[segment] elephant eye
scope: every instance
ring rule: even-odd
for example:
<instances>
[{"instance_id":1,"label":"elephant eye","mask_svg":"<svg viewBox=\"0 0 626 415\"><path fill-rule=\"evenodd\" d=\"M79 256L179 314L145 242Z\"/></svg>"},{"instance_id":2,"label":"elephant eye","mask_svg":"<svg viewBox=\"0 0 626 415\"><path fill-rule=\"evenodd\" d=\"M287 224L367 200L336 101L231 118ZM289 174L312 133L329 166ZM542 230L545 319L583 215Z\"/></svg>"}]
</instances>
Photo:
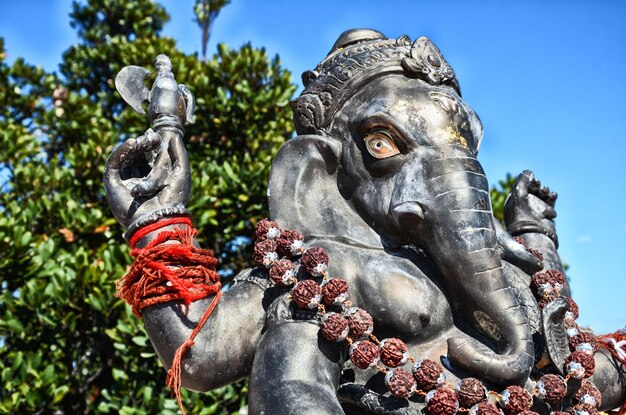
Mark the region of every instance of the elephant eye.
<instances>
[{"instance_id":1,"label":"elephant eye","mask_svg":"<svg viewBox=\"0 0 626 415\"><path fill-rule=\"evenodd\" d=\"M394 141L388 133L380 130L376 130L369 133L364 139L365 144L368 151L372 156L378 159L385 159L396 155L400 153L400 151Z\"/></svg>"}]
</instances>

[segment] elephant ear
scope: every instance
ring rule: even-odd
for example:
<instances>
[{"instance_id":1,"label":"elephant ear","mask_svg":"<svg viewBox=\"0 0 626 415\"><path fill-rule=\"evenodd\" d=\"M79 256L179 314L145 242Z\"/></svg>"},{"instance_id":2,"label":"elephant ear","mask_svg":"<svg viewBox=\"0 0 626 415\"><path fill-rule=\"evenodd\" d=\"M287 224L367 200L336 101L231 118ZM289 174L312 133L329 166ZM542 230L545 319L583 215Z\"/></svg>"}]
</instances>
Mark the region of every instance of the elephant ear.
<instances>
[{"instance_id":1,"label":"elephant ear","mask_svg":"<svg viewBox=\"0 0 626 415\"><path fill-rule=\"evenodd\" d=\"M343 198L338 187L338 172L341 154L341 142L334 138L318 135L302 135L288 140L279 151L272 164L268 186L269 216L283 227L298 230L308 237L326 238L380 248L381 246L380 238L357 213L350 202Z\"/></svg>"}]
</instances>

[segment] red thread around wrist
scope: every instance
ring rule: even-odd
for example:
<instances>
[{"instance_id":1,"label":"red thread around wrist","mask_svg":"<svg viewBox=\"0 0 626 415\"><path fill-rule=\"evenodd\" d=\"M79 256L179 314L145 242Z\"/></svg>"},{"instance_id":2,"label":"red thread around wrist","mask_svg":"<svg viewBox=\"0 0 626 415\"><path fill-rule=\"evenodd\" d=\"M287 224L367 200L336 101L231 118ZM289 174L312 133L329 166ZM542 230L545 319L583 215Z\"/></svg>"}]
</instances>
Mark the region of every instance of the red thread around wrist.
<instances>
[{"instance_id":1,"label":"red thread around wrist","mask_svg":"<svg viewBox=\"0 0 626 415\"><path fill-rule=\"evenodd\" d=\"M150 233L167 226L181 224L188 225L191 229L192 223L190 217L181 216L179 217L172 217L164 218L156 222L141 228L134 233L129 242L132 249L134 249L136 244L143 238Z\"/></svg>"}]
</instances>

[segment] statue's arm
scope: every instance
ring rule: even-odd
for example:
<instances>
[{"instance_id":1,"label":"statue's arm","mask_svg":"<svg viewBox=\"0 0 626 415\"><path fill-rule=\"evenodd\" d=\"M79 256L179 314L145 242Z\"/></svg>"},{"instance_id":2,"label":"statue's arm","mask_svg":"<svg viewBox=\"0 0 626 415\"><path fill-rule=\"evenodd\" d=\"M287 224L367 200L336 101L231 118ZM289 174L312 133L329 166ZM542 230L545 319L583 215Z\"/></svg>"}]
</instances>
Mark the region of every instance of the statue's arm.
<instances>
[{"instance_id":1,"label":"statue's arm","mask_svg":"<svg viewBox=\"0 0 626 415\"><path fill-rule=\"evenodd\" d=\"M543 266L544 270L555 269L563 272L562 262L557 252L558 242L554 220L556 213L554 208L557 195L541 184L530 171L525 171L517 179L505 204L505 222L509 231L515 236L519 236L528 247L539 251L543 256ZM605 348L600 348L595 354L595 367L594 374L588 379L602 392L602 403L599 409L604 410L615 408L623 404L626 397L626 371L624 365L620 362ZM563 338L562 332L565 328L562 322L557 322L562 331L555 334L544 333L547 342L563 343L561 349L566 351L557 357L557 361L564 362L569 352L568 338ZM566 296L571 297L569 285L567 279L561 293Z\"/></svg>"},{"instance_id":2,"label":"statue's arm","mask_svg":"<svg viewBox=\"0 0 626 415\"><path fill-rule=\"evenodd\" d=\"M541 253L543 257L543 270L554 269L563 272L563 263L557 252L558 246L558 239L554 220L556 216L555 205L557 194L541 184L531 171L524 171L517 178L505 203L504 212L505 224L509 233L514 236L521 238L528 247ZM571 295L567 281L561 293L567 296Z\"/></svg>"},{"instance_id":3,"label":"statue's arm","mask_svg":"<svg viewBox=\"0 0 626 415\"><path fill-rule=\"evenodd\" d=\"M272 290L265 291L262 286L265 280L256 270L244 270L237 278L241 280L224 292L217 306L196 337L193 345L184 356L182 363L182 386L190 390L205 391L226 385L249 375L254 357L265 321L265 311L264 307ZM169 370L176 351L189 337L192 331L197 325L213 298L209 297L192 303L188 307L180 301L172 301L145 308L142 313L145 326L154 348L164 366ZM259 279L258 284L253 279Z\"/></svg>"},{"instance_id":4,"label":"statue's arm","mask_svg":"<svg viewBox=\"0 0 626 415\"><path fill-rule=\"evenodd\" d=\"M190 192L190 177L189 162L182 141L182 133L174 131L149 131L143 136L125 141L112 152L105 169L104 180L109 204L115 216L123 227L128 230L127 239L147 225L169 216L186 213L185 206ZM264 305L271 289L267 292L261 286L266 277L246 271L237 277L242 281L225 291L217 306L196 337L193 345L184 355L182 362L182 385L195 390L206 390L230 383L249 374L253 357L265 319ZM175 352L189 337L212 300L212 296L191 303L187 308L182 301L172 301L143 308L141 312L151 341L162 363L168 368L172 365ZM160 232L172 230L172 226L161 228L144 236L134 246L142 249ZM157 150L158 155L148 174L140 175L147 170L144 154ZM188 225L175 225L183 228Z\"/></svg>"},{"instance_id":5,"label":"statue's arm","mask_svg":"<svg viewBox=\"0 0 626 415\"><path fill-rule=\"evenodd\" d=\"M268 321L255 357L250 378L249 391L249 406L251 414L297 415L340 415L344 414L336 394L342 367L342 355L345 351L340 344L328 342L321 337L318 322L295 318L293 309L287 296L282 296L272 303L268 311Z\"/></svg>"}]
</instances>

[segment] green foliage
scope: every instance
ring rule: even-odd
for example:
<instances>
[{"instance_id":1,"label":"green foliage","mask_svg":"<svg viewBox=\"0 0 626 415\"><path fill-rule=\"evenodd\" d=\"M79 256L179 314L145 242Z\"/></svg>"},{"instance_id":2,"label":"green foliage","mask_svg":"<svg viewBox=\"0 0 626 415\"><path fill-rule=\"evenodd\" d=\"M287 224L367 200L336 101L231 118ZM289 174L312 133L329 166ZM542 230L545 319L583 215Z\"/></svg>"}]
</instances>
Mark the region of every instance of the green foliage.
<instances>
[{"instance_id":1,"label":"green foliage","mask_svg":"<svg viewBox=\"0 0 626 415\"><path fill-rule=\"evenodd\" d=\"M174 40L159 35L169 17L163 8L147 0L120 3L112 0L95 0L74 3L71 21L81 40L64 54L59 74L48 73L19 59L11 66L4 61L4 45L0 38L0 102L7 103L0 107L0 238L0 372L0 414L52 413L175 414L178 406L164 385L165 373L153 351L142 324L124 303L114 297L116 282L127 270L131 260L121 230L109 212L102 185L103 165L114 146L122 140L143 133L149 122L126 106L113 88L114 75L127 64L151 67L157 53L169 54L178 80L187 84L197 97L197 123L187 129L187 145L192 166L193 188L190 206L204 244L220 253L221 271L238 271L251 264L249 244L255 222L266 214L265 188L271 160L279 147L292 133L288 102L295 89L277 58L270 59L264 50L245 45L235 50L221 44L215 56L205 62L177 50ZM204 394L182 392L188 414L235 414L246 399L244 382Z\"/></svg>"},{"instance_id":2,"label":"green foliage","mask_svg":"<svg viewBox=\"0 0 626 415\"><path fill-rule=\"evenodd\" d=\"M503 224L504 224L504 205L505 201L511 190L516 178L507 173L506 177L503 179L498 181L498 184L490 189L490 194L493 212L495 218Z\"/></svg>"}]
</instances>

